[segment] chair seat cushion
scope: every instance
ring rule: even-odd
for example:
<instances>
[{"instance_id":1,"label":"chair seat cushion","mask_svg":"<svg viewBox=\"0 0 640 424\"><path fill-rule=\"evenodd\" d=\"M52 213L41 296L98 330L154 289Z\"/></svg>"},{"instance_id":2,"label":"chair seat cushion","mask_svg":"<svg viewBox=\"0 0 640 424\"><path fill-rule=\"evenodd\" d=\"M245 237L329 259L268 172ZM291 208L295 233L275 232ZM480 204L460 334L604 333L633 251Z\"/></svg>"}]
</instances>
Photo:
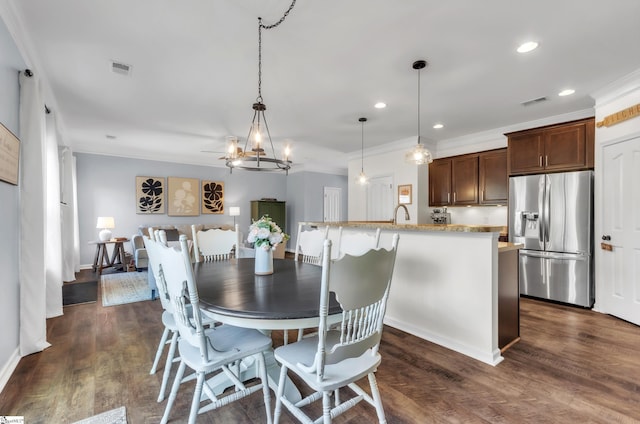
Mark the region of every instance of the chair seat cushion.
<instances>
[{"instance_id":1,"label":"chair seat cushion","mask_svg":"<svg viewBox=\"0 0 640 424\"><path fill-rule=\"evenodd\" d=\"M344 360L336 364L326 365L324 369L325 373L323 381L317 381L317 375L303 370L298 364L309 366L313 363L318 346L318 336L304 338L300 341L279 347L273 352L276 360L298 375L315 391L331 391L344 386L348 383L359 379L376 370L381 361L381 356L377 353L373 354L370 349L359 357ZM327 332L326 348L327 352L339 341L340 334L337 330Z\"/></svg>"},{"instance_id":2,"label":"chair seat cushion","mask_svg":"<svg viewBox=\"0 0 640 424\"><path fill-rule=\"evenodd\" d=\"M227 325L220 325L206 330L205 334L210 341L208 362L204 362L201 357L199 347L193 345L183 338L179 339L179 349L180 355L186 365L196 371L201 371L208 372L214 370L220 366L245 357L246 356L262 352L271 348L272 343L271 339L258 331L253 329L244 328ZM212 345L218 352L214 351L211 347Z\"/></svg>"}]
</instances>

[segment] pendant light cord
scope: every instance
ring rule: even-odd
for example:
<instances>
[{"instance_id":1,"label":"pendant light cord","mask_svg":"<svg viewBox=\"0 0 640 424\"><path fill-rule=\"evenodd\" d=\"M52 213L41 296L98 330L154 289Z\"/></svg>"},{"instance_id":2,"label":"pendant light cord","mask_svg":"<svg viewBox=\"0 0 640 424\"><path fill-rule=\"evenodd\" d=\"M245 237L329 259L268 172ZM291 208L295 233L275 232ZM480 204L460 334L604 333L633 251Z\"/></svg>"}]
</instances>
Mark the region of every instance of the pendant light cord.
<instances>
[{"instance_id":1,"label":"pendant light cord","mask_svg":"<svg viewBox=\"0 0 640 424\"><path fill-rule=\"evenodd\" d=\"M417 107L417 126L418 130L417 139L418 137L417 143L419 146L420 142L420 136L421 132L420 121L421 121L420 116L420 97L421 99L420 92L420 77L421 69L418 69L418 77L417 92L418 96Z\"/></svg>"},{"instance_id":2,"label":"pendant light cord","mask_svg":"<svg viewBox=\"0 0 640 424\"><path fill-rule=\"evenodd\" d=\"M268 30L276 27L283 23L286 18L295 5L296 1L297 0L293 0L291 4L287 10L281 18L275 23L271 25L263 25L261 16L258 19L259 23L258 28L259 35L258 36L259 45L258 60L258 93L257 102L262 103L261 88L262 64L262 29Z\"/></svg>"},{"instance_id":3,"label":"pendant light cord","mask_svg":"<svg viewBox=\"0 0 640 424\"><path fill-rule=\"evenodd\" d=\"M364 123L365 121L361 119L361 172L364 173L363 166L363 160L364 142Z\"/></svg>"}]
</instances>

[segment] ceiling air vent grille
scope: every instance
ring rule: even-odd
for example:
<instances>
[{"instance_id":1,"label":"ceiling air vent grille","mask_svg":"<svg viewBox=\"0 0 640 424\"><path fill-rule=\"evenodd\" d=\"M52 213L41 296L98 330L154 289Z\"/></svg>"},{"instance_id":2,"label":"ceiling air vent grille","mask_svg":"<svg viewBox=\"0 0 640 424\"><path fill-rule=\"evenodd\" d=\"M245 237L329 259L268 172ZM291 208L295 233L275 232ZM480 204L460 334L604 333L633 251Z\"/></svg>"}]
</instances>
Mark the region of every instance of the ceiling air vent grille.
<instances>
[{"instance_id":1,"label":"ceiling air vent grille","mask_svg":"<svg viewBox=\"0 0 640 424\"><path fill-rule=\"evenodd\" d=\"M543 102L544 102L548 100L547 97L543 97L545 96L537 98L520 103L524 106L529 106Z\"/></svg>"},{"instance_id":2,"label":"ceiling air vent grille","mask_svg":"<svg viewBox=\"0 0 640 424\"><path fill-rule=\"evenodd\" d=\"M132 67L133 66L129 65L119 62L113 61L111 61L111 68L112 72L119 74L126 75L130 75Z\"/></svg>"}]
</instances>

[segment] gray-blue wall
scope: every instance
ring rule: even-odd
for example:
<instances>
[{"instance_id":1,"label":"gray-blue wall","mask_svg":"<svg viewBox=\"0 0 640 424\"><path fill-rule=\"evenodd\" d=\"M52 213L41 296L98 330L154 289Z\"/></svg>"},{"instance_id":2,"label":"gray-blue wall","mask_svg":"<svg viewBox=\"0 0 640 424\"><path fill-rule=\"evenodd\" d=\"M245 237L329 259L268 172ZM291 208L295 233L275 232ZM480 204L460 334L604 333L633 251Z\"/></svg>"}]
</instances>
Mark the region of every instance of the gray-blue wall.
<instances>
[{"instance_id":1,"label":"gray-blue wall","mask_svg":"<svg viewBox=\"0 0 640 424\"><path fill-rule=\"evenodd\" d=\"M114 236L128 237L137 232L139 225L183 224L202 223L232 225L234 220L227 212L223 215L204 215L185 217L169 216L165 214L136 214L135 177L140 176L193 178L224 182L225 210L232 206L240 206L241 214L236 220L245 236L251 222L250 213L250 201L265 198L274 198L287 201L287 230L294 238L298 220L322 220L323 186L342 187L345 209L347 204L346 176L336 176L328 174L303 172L293 173L288 176L281 173L264 172L260 173L238 170L230 174L229 169L89 154L76 153L77 164L79 227L81 254L80 261L82 265L92 264L96 248L88 243L97 238L96 220L98 216L113 216L115 220ZM130 246L125 246L126 250L131 251Z\"/></svg>"},{"instance_id":2,"label":"gray-blue wall","mask_svg":"<svg viewBox=\"0 0 640 424\"><path fill-rule=\"evenodd\" d=\"M2 272L0 283L2 294L0 298L0 320L2 327L0 342L0 372L16 352L19 346L19 272L18 268L19 236L19 187L0 181L0 268ZM12 38L2 20L0 20L0 122L19 138L19 86L18 75L25 65Z\"/></svg>"}]
</instances>

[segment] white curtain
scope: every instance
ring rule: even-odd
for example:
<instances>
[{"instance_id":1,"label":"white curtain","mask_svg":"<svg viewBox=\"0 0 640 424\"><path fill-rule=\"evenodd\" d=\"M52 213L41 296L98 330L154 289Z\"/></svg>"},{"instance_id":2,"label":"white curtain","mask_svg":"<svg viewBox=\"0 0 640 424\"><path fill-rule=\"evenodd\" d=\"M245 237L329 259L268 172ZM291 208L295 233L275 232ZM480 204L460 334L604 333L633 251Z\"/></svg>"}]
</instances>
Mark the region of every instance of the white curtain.
<instances>
[{"instance_id":1,"label":"white curtain","mask_svg":"<svg viewBox=\"0 0 640 424\"><path fill-rule=\"evenodd\" d=\"M20 352L22 356L41 351L51 345L46 340L46 318L62 315L62 258L60 192L60 181L57 139L57 129L53 118L45 119L45 107L42 96L39 79L35 76L28 77L22 72L20 78L20 127L21 149L20 180L20 208L21 214L20 229Z\"/></svg>"},{"instance_id":2,"label":"white curtain","mask_svg":"<svg viewBox=\"0 0 640 424\"><path fill-rule=\"evenodd\" d=\"M61 204L60 169L59 165L58 132L54 114L46 114L45 122L46 126L45 149L46 178L45 199L45 208L44 212L46 217L45 225L46 231L45 263L46 269L46 318L62 315L62 267Z\"/></svg>"},{"instance_id":3,"label":"white curtain","mask_svg":"<svg viewBox=\"0 0 640 424\"><path fill-rule=\"evenodd\" d=\"M73 281L75 278L75 273L79 271L80 267L79 254L79 241L78 231L77 206L75 200L75 159L70 148L64 147L60 152L61 209L62 229L62 281Z\"/></svg>"},{"instance_id":4,"label":"white curtain","mask_svg":"<svg viewBox=\"0 0 640 424\"><path fill-rule=\"evenodd\" d=\"M20 210L21 214L20 227L20 348L21 357L39 351L51 346L46 340L46 294L45 249L45 186L45 151L44 147L45 131L45 117L39 81L36 76L28 77L23 73L20 73L20 127L21 149L20 180Z\"/></svg>"}]
</instances>

